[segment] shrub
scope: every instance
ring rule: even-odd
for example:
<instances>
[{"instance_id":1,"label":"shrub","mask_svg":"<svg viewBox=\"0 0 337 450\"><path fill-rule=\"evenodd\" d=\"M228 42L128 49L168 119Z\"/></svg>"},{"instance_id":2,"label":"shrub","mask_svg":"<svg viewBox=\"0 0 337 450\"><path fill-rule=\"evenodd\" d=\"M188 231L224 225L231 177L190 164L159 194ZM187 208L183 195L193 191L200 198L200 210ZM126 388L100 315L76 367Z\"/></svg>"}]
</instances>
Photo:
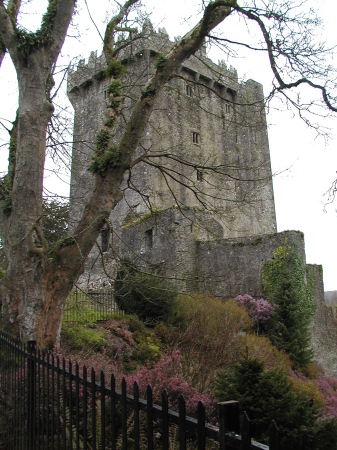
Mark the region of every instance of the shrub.
<instances>
[{"instance_id":1,"label":"shrub","mask_svg":"<svg viewBox=\"0 0 337 450\"><path fill-rule=\"evenodd\" d=\"M220 372L217 381L216 396L218 401L225 401L231 399L235 399L239 401L241 411L246 411L250 420L251 429L253 437L259 441L267 442L268 428L272 420L275 420L280 432L280 449L295 450L299 448L300 437L302 430L306 428L313 429L316 422L316 416L317 410L305 394L292 391L290 383L281 370L273 371L265 371L263 363L253 359L243 359L230 372Z\"/></svg>"},{"instance_id":2,"label":"shrub","mask_svg":"<svg viewBox=\"0 0 337 450\"><path fill-rule=\"evenodd\" d=\"M165 327L161 325L157 331L167 344L173 346L178 343L179 348L183 357L183 375L195 387L204 392L210 392L217 370L221 367L227 367L237 360L241 350L238 336L251 330L252 326L247 311L237 305L234 300L224 302L204 295L195 294L178 297L170 320L171 326Z\"/></svg>"},{"instance_id":3,"label":"shrub","mask_svg":"<svg viewBox=\"0 0 337 450\"><path fill-rule=\"evenodd\" d=\"M289 357L286 353L281 351L276 348L266 336L258 336L253 334L240 337L241 358L244 355L250 359L255 359L264 364L264 367L268 370L280 370L286 375L291 367L291 361Z\"/></svg>"},{"instance_id":4,"label":"shrub","mask_svg":"<svg viewBox=\"0 0 337 450\"><path fill-rule=\"evenodd\" d=\"M61 338L66 345L73 349L80 349L88 347L94 350L102 350L102 348L108 344L107 340L103 337L99 331L92 329L86 327L81 324L64 324L62 328L61 334Z\"/></svg>"},{"instance_id":5,"label":"shrub","mask_svg":"<svg viewBox=\"0 0 337 450\"><path fill-rule=\"evenodd\" d=\"M244 295L239 295L235 299L239 306L245 307L248 311L249 315L256 327L258 335L260 331L266 331L271 322L272 317L274 312L274 307L266 300L262 298L256 300L251 295L246 294Z\"/></svg>"},{"instance_id":6,"label":"shrub","mask_svg":"<svg viewBox=\"0 0 337 450\"><path fill-rule=\"evenodd\" d=\"M166 281L159 277L138 270L135 265L129 262L124 262L121 266L117 273L115 284L115 298L119 308L128 314L136 314L141 320L150 325L154 324L169 317L172 311L176 297L176 292Z\"/></svg>"},{"instance_id":7,"label":"shrub","mask_svg":"<svg viewBox=\"0 0 337 450\"><path fill-rule=\"evenodd\" d=\"M134 382L137 381L141 396L145 397L147 386L150 384L153 390L153 399L157 402L161 402L161 395L164 389L167 390L169 398L169 408L178 409L178 400L180 395L184 395L186 403L186 410L189 415L195 414L199 400L203 402L209 419L214 412L215 402L213 398L207 394L202 394L195 388L190 385L184 378L182 372L182 357L179 351L177 350L170 353L165 353L161 360L152 365L149 361L137 374L126 376L127 387L132 391Z\"/></svg>"},{"instance_id":8,"label":"shrub","mask_svg":"<svg viewBox=\"0 0 337 450\"><path fill-rule=\"evenodd\" d=\"M278 247L274 253L271 261L266 261L263 266L262 275L263 287L265 295L275 308L275 312L273 317L274 323L274 330L271 336L272 342L280 349L286 351L289 355L295 367L299 366L303 367L310 363L313 355L311 347L311 337L310 328L311 318L315 310L313 291L313 280L296 251L285 245Z\"/></svg>"}]
</instances>

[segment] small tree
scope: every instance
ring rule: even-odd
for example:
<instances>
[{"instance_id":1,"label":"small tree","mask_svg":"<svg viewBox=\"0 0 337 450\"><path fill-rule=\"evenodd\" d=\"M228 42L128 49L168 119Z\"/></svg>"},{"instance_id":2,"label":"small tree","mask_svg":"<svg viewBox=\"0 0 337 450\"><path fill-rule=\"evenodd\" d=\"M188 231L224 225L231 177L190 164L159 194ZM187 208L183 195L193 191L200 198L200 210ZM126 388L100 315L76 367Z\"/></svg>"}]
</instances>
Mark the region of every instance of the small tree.
<instances>
[{"instance_id":1,"label":"small tree","mask_svg":"<svg viewBox=\"0 0 337 450\"><path fill-rule=\"evenodd\" d=\"M254 359L245 359L233 367L232 371L220 373L217 380L216 396L218 401L224 401L232 399L238 400L241 412L246 411L251 421L251 427L253 438L267 443L268 429L271 422L274 419L280 431L281 441L280 449L297 450L299 446L301 431L306 428L312 428L316 420L316 406L311 404L310 399L303 393L297 394L291 390L291 385L281 370L275 371L264 371L264 364Z\"/></svg>"},{"instance_id":2,"label":"small tree","mask_svg":"<svg viewBox=\"0 0 337 450\"><path fill-rule=\"evenodd\" d=\"M139 270L135 265L128 261L124 261L117 273L115 284L115 298L119 308L128 314L135 314L143 321L149 324L153 324L168 317L171 313L176 296L176 291L162 278Z\"/></svg>"},{"instance_id":3,"label":"small tree","mask_svg":"<svg viewBox=\"0 0 337 450\"><path fill-rule=\"evenodd\" d=\"M311 347L311 339L310 328L311 318L315 310L315 306L313 298L313 288L310 273L307 277L305 266L296 251L285 245L278 247L274 253L271 261L265 262L262 273L263 288L265 294L268 299L275 307L274 321L275 323L275 330L271 337L272 342L280 349L287 352L295 366L305 366L311 361L313 354Z\"/></svg>"}]
</instances>

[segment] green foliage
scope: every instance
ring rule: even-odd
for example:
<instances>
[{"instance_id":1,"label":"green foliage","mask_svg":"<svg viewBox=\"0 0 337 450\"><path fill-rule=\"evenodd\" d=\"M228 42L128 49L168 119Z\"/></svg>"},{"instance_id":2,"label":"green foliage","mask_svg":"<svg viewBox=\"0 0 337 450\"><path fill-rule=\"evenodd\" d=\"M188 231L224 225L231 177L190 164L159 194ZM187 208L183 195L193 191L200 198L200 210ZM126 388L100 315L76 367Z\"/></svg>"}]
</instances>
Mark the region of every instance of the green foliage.
<instances>
[{"instance_id":1,"label":"green foliage","mask_svg":"<svg viewBox=\"0 0 337 450\"><path fill-rule=\"evenodd\" d=\"M119 308L128 314L135 314L143 321L149 324L153 324L168 317L171 313L176 297L176 291L166 282L162 279L150 274L140 271L130 262L124 261L117 273L115 284L115 298Z\"/></svg>"},{"instance_id":2,"label":"green foliage","mask_svg":"<svg viewBox=\"0 0 337 450\"><path fill-rule=\"evenodd\" d=\"M117 110L121 103L121 99L117 98L112 98L110 101L110 105L112 109Z\"/></svg>"},{"instance_id":3,"label":"green foliage","mask_svg":"<svg viewBox=\"0 0 337 450\"><path fill-rule=\"evenodd\" d=\"M110 138L110 133L108 130L102 129L97 133L96 140L96 144L97 154L101 155L108 149Z\"/></svg>"},{"instance_id":4,"label":"green foliage","mask_svg":"<svg viewBox=\"0 0 337 450\"><path fill-rule=\"evenodd\" d=\"M105 68L104 74L106 78L112 77L116 78L120 78L125 72L126 71L126 67L123 65L121 61L115 60L111 60L111 61L106 69Z\"/></svg>"},{"instance_id":5,"label":"green foliage","mask_svg":"<svg viewBox=\"0 0 337 450\"><path fill-rule=\"evenodd\" d=\"M279 428L281 441L280 450L295 450L299 449L300 436L303 429L313 429L316 423L317 411L315 406L311 404L309 397L302 393L296 393L291 390L291 385L282 371L266 371L263 364L254 359L244 359L234 366L231 371L219 373L217 381L216 394L218 401L224 401L232 399L239 401L240 411L246 411L250 420L251 429L254 439L263 442L267 442L268 428L273 419Z\"/></svg>"},{"instance_id":6,"label":"green foliage","mask_svg":"<svg viewBox=\"0 0 337 450\"><path fill-rule=\"evenodd\" d=\"M2 206L2 211L7 218L11 214L12 206L12 201L11 196L12 188L15 172L15 167L16 153L17 143L15 139L11 138L9 146L9 161L8 174L3 177L1 187L1 193L4 198ZM15 126L13 123L13 130Z\"/></svg>"},{"instance_id":7,"label":"green foliage","mask_svg":"<svg viewBox=\"0 0 337 450\"><path fill-rule=\"evenodd\" d=\"M50 245L62 240L64 244L65 237L70 237L65 233L67 233L68 227L69 203L54 200L50 202L43 200L43 210L42 227L44 235Z\"/></svg>"},{"instance_id":8,"label":"green foliage","mask_svg":"<svg viewBox=\"0 0 337 450\"><path fill-rule=\"evenodd\" d=\"M149 86L143 91L142 91L141 95L141 99L153 97L156 91L154 87Z\"/></svg>"},{"instance_id":9,"label":"green foliage","mask_svg":"<svg viewBox=\"0 0 337 450\"><path fill-rule=\"evenodd\" d=\"M82 325L84 324L63 324L61 333L61 337L67 344L71 348L80 350L86 347L90 347L91 349L99 351L108 344L107 340L102 336L100 332L94 329Z\"/></svg>"},{"instance_id":10,"label":"green foliage","mask_svg":"<svg viewBox=\"0 0 337 450\"><path fill-rule=\"evenodd\" d=\"M162 71L164 69L167 59L163 54L159 53L155 61L155 68L160 71Z\"/></svg>"},{"instance_id":11,"label":"green foliage","mask_svg":"<svg viewBox=\"0 0 337 450\"><path fill-rule=\"evenodd\" d=\"M334 419L330 419L326 420L319 420L315 425L313 429L310 434L313 444L313 449L318 450L331 450L337 448L337 421Z\"/></svg>"},{"instance_id":12,"label":"green foliage","mask_svg":"<svg viewBox=\"0 0 337 450\"><path fill-rule=\"evenodd\" d=\"M12 207L12 203L11 194L9 193L3 201L2 208L2 210L5 216L8 217L11 213Z\"/></svg>"},{"instance_id":13,"label":"green foliage","mask_svg":"<svg viewBox=\"0 0 337 450\"><path fill-rule=\"evenodd\" d=\"M92 173L101 175L103 178L107 174L108 170L112 169L118 166L120 157L120 153L117 145L116 144L106 150L104 154L94 153L92 157L92 161L88 169Z\"/></svg>"},{"instance_id":14,"label":"green foliage","mask_svg":"<svg viewBox=\"0 0 337 450\"><path fill-rule=\"evenodd\" d=\"M296 251L285 245L277 248L273 255L272 260L265 262L262 269L262 280L264 293L269 302L275 306L274 320L275 326L274 331L270 337L272 341L278 348L287 352L295 366L306 366L311 360L313 355L311 345L310 322L315 309L312 277L310 282L306 284L306 271L305 267Z\"/></svg>"},{"instance_id":15,"label":"green foliage","mask_svg":"<svg viewBox=\"0 0 337 450\"><path fill-rule=\"evenodd\" d=\"M110 116L106 122L105 121L105 126L109 128L112 128L114 125L116 121L116 117L114 116Z\"/></svg>"},{"instance_id":16,"label":"green foliage","mask_svg":"<svg viewBox=\"0 0 337 450\"><path fill-rule=\"evenodd\" d=\"M195 294L178 297L166 327L161 323L157 328L157 333L161 335L163 342L173 349L178 343L183 359L183 375L190 380L193 386L203 392L209 392L214 383L216 371L221 367L227 367L240 357L241 349L239 336L248 332L252 329L252 323L248 315L247 310L237 305L234 300L222 301L206 295Z\"/></svg>"},{"instance_id":17,"label":"green foliage","mask_svg":"<svg viewBox=\"0 0 337 450\"><path fill-rule=\"evenodd\" d=\"M42 21L41 28L35 32L28 32L22 29L16 29L16 33L19 41L18 50L25 56L27 56L42 46L48 44L52 42L52 32L58 8L58 0L53 0L49 2L47 12L43 16Z\"/></svg>"},{"instance_id":18,"label":"green foliage","mask_svg":"<svg viewBox=\"0 0 337 450\"><path fill-rule=\"evenodd\" d=\"M107 90L108 95L119 96L121 95L121 88L122 86L120 81L118 80L114 80L108 85Z\"/></svg>"}]
</instances>

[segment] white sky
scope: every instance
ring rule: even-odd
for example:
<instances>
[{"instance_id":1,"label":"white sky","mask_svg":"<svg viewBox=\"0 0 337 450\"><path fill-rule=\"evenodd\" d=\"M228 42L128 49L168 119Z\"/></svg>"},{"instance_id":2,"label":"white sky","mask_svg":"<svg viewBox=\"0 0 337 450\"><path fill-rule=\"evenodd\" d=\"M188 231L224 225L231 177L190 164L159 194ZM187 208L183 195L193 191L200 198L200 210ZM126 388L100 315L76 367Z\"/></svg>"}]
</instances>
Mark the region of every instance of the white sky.
<instances>
[{"instance_id":1,"label":"white sky","mask_svg":"<svg viewBox=\"0 0 337 450\"><path fill-rule=\"evenodd\" d=\"M324 195L336 175L337 165L337 117L330 121L324 120L322 125L330 127L333 136L327 144L310 129L292 111L278 111L275 103L267 117L269 128L269 139L273 173L283 172L274 177L274 189L278 231L293 229L303 231L305 236L307 263L323 264L324 284L326 290L337 290L337 278L335 274L335 257L337 253L337 212L337 200L324 211ZM155 27L165 27L171 38L177 35L183 35L196 21L195 17L189 17L196 9L197 0L172 0L168 1L149 0L142 2L149 5L153 11L152 20ZM102 46L100 38L89 19L83 0L79 0L79 12L74 21L81 24L80 39L68 38L62 52L65 57L59 61L67 61L67 55L73 56L80 55L87 58L92 50L97 50L100 54ZM0 70L0 121L6 123L3 119L14 120L17 103L17 85L15 72L7 56ZM239 49L238 58L226 60L227 64L237 68L239 77L253 79L262 83L266 93L271 79L270 70L264 58L255 53L248 56ZM333 0L314 2L320 4L320 14L324 20L324 36L332 46L337 44L334 20L337 6ZM103 34L105 11L109 11L109 0L99 0L99 9L95 0L87 0L92 15ZM248 35L244 24L231 23L228 19L224 24L229 29L231 38L235 40L235 36L245 34L249 40L254 34ZM51 189L57 187L58 192L63 195L67 195L70 184L57 181L53 178L45 182ZM0 173L7 169L7 154L4 148L0 146ZM36 5L46 7L47 0L31 0L31 11L36 10ZM210 56L216 61L221 58L227 58L214 51ZM27 17L31 23L35 18L38 24L39 16L30 13ZM4 137L0 130L0 139Z\"/></svg>"}]
</instances>

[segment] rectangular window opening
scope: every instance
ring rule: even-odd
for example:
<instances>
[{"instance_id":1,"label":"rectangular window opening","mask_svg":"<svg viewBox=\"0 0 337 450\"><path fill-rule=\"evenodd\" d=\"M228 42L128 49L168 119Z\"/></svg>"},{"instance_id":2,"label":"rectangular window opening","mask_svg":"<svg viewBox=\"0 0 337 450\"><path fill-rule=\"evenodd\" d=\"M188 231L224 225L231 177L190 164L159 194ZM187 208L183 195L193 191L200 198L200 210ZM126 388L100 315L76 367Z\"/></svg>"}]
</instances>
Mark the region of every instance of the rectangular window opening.
<instances>
[{"instance_id":1,"label":"rectangular window opening","mask_svg":"<svg viewBox=\"0 0 337 450\"><path fill-rule=\"evenodd\" d=\"M193 132L193 143L199 144L200 142L200 134L196 132Z\"/></svg>"},{"instance_id":2,"label":"rectangular window opening","mask_svg":"<svg viewBox=\"0 0 337 450\"><path fill-rule=\"evenodd\" d=\"M193 90L191 85L187 84L186 85L186 95L190 97L192 97L193 93Z\"/></svg>"},{"instance_id":3,"label":"rectangular window opening","mask_svg":"<svg viewBox=\"0 0 337 450\"><path fill-rule=\"evenodd\" d=\"M107 252L108 251L109 237L109 230L107 229L103 229L101 232L101 249L103 253Z\"/></svg>"},{"instance_id":4,"label":"rectangular window opening","mask_svg":"<svg viewBox=\"0 0 337 450\"><path fill-rule=\"evenodd\" d=\"M153 229L150 229L145 231L145 240L147 248L150 249L153 247Z\"/></svg>"},{"instance_id":5,"label":"rectangular window opening","mask_svg":"<svg viewBox=\"0 0 337 450\"><path fill-rule=\"evenodd\" d=\"M231 108L230 104L226 103L225 104L225 110L226 114L230 114L231 110Z\"/></svg>"},{"instance_id":6,"label":"rectangular window opening","mask_svg":"<svg viewBox=\"0 0 337 450\"><path fill-rule=\"evenodd\" d=\"M201 170L197 170L197 181L198 181L202 182L203 180L203 172Z\"/></svg>"}]
</instances>

